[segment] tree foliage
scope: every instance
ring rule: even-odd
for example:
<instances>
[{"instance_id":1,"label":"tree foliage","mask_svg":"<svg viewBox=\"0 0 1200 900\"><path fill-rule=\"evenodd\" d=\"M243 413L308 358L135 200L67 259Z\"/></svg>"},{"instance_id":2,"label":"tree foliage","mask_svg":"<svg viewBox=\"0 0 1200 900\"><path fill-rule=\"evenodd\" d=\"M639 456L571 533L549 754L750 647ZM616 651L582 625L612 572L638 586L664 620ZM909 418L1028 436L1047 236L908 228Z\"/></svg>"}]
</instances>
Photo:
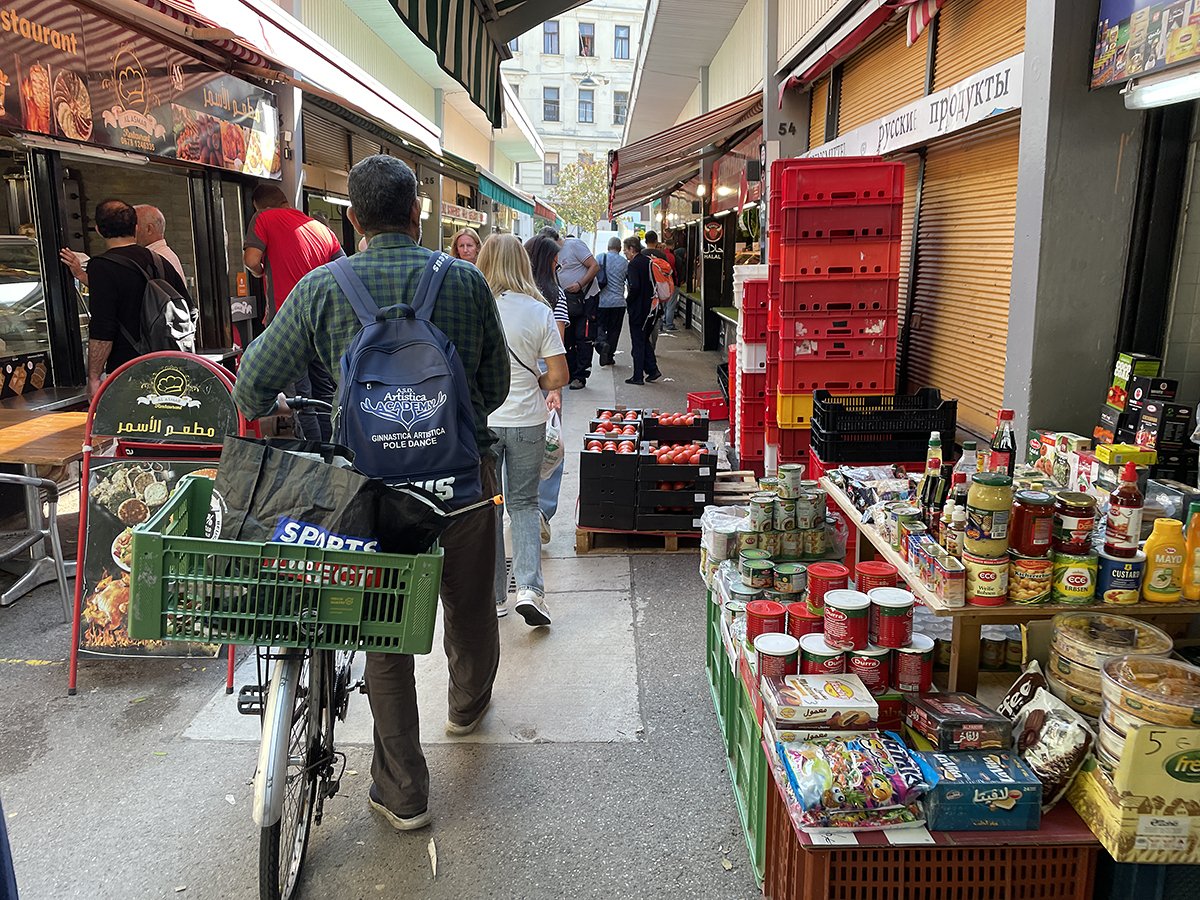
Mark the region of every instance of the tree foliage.
<instances>
[{"instance_id":1,"label":"tree foliage","mask_svg":"<svg viewBox=\"0 0 1200 900\"><path fill-rule=\"evenodd\" d=\"M559 215L568 223L589 232L595 230L599 221L608 219L608 173L606 164L600 161L589 163L572 163L562 168L553 194L552 201Z\"/></svg>"}]
</instances>

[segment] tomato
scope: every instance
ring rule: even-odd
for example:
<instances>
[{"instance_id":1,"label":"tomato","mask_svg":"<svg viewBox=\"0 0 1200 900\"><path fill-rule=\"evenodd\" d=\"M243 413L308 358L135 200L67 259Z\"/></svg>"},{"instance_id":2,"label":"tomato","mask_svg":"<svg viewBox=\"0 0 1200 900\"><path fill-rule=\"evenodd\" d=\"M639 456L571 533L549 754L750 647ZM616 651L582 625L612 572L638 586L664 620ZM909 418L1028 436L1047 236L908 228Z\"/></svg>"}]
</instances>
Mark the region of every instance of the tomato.
<instances>
[{"instance_id":1,"label":"tomato","mask_svg":"<svg viewBox=\"0 0 1200 900\"><path fill-rule=\"evenodd\" d=\"M626 425L622 430L622 434L631 435L635 435L637 432L636 426Z\"/></svg>"},{"instance_id":2,"label":"tomato","mask_svg":"<svg viewBox=\"0 0 1200 900\"><path fill-rule=\"evenodd\" d=\"M695 424L695 415L690 414L685 417L685 424L690 426Z\"/></svg>"},{"instance_id":3,"label":"tomato","mask_svg":"<svg viewBox=\"0 0 1200 900\"><path fill-rule=\"evenodd\" d=\"M701 457L699 453L694 453L690 455L689 460L690 464L695 465L699 465Z\"/></svg>"},{"instance_id":4,"label":"tomato","mask_svg":"<svg viewBox=\"0 0 1200 900\"><path fill-rule=\"evenodd\" d=\"M684 490L687 486L687 482L674 482L672 489L675 490Z\"/></svg>"},{"instance_id":5,"label":"tomato","mask_svg":"<svg viewBox=\"0 0 1200 900\"><path fill-rule=\"evenodd\" d=\"M601 450L603 445L599 440L591 440L586 444L586 449L590 451L597 451Z\"/></svg>"},{"instance_id":6,"label":"tomato","mask_svg":"<svg viewBox=\"0 0 1200 900\"><path fill-rule=\"evenodd\" d=\"M612 417L612 421L617 422L623 422L625 418L621 412L616 412Z\"/></svg>"},{"instance_id":7,"label":"tomato","mask_svg":"<svg viewBox=\"0 0 1200 900\"><path fill-rule=\"evenodd\" d=\"M621 444L618 448L617 453L622 454L631 454L635 452L635 450L631 443L626 442Z\"/></svg>"},{"instance_id":8,"label":"tomato","mask_svg":"<svg viewBox=\"0 0 1200 900\"><path fill-rule=\"evenodd\" d=\"M660 463L666 465L670 465L675 463L675 457L673 453L668 452L660 458Z\"/></svg>"},{"instance_id":9,"label":"tomato","mask_svg":"<svg viewBox=\"0 0 1200 900\"><path fill-rule=\"evenodd\" d=\"M630 411L626 417L627 421L636 421L638 418L638 413L635 411Z\"/></svg>"},{"instance_id":10,"label":"tomato","mask_svg":"<svg viewBox=\"0 0 1200 900\"><path fill-rule=\"evenodd\" d=\"M603 446L604 450L615 450L617 446L614 441L606 441Z\"/></svg>"},{"instance_id":11,"label":"tomato","mask_svg":"<svg viewBox=\"0 0 1200 900\"><path fill-rule=\"evenodd\" d=\"M608 411L602 411L598 418L606 420L612 419L612 413Z\"/></svg>"}]
</instances>

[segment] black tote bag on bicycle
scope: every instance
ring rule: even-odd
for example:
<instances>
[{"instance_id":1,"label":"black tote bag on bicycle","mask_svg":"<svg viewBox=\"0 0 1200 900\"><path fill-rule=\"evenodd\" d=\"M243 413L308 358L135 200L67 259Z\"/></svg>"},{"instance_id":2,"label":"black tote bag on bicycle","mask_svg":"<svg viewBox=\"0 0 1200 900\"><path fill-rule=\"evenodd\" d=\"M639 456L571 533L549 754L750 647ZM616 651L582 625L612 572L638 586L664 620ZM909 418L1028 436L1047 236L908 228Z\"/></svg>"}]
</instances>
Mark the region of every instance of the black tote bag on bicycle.
<instances>
[{"instance_id":1,"label":"black tote bag on bicycle","mask_svg":"<svg viewBox=\"0 0 1200 900\"><path fill-rule=\"evenodd\" d=\"M333 549L413 554L427 552L450 521L444 518L450 508L433 495L418 488L392 489L380 481L366 477L345 465L325 462L330 445L292 440L262 440L227 435L214 489L223 507L220 534L223 539L297 544Z\"/></svg>"}]
</instances>

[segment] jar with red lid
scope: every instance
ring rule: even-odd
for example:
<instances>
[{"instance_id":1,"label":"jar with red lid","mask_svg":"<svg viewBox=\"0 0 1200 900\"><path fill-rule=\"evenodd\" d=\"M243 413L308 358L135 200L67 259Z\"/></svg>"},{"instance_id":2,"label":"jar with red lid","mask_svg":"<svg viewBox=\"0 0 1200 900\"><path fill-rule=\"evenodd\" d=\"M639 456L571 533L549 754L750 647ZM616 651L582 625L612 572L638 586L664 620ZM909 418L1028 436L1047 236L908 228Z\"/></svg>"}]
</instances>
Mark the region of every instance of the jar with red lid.
<instances>
[{"instance_id":1,"label":"jar with red lid","mask_svg":"<svg viewBox=\"0 0 1200 900\"><path fill-rule=\"evenodd\" d=\"M1015 492L1009 535L1009 545L1011 550L1022 556L1039 557L1047 555L1051 551L1055 506L1054 497L1047 492L1035 490L1024 490Z\"/></svg>"},{"instance_id":2,"label":"jar with red lid","mask_svg":"<svg viewBox=\"0 0 1200 900\"><path fill-rule=\"evenodd\" d=\"M1055 501L1052 540L1054 551L1065 554L1086 554L1091 550L1092 536L1095 524L1096 502L1094 497L1080 492L1064 492L1057 495Z\"/></svg>"}]
</instances>

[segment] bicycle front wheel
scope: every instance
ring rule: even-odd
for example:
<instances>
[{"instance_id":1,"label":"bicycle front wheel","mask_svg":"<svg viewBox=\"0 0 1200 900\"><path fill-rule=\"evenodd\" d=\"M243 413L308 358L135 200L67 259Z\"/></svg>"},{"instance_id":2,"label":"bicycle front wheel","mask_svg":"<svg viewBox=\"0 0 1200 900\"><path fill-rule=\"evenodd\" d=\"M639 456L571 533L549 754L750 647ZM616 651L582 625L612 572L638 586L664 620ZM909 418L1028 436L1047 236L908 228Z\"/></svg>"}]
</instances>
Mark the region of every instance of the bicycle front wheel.
<instances>
[{"instance_id":1,"label":"bicycle front wheel","mask_svg":"<svg viewBox=\"0 0 1200 900\"><path fill-rule=\"evenodd\" d=\"M321 740L326 671L326 653L315 651L298 660L279 660L280 676L272 679L272 690L279 692L276 698L268 697L268 703L279 702L282 706L277 719L277 728L289 727L286 770L282 814L274 824L262 828L260 839L260 900L289 900L294 896L306 854L318 781L317 762L322 751Z\"/></svg>"}]
</instances>

